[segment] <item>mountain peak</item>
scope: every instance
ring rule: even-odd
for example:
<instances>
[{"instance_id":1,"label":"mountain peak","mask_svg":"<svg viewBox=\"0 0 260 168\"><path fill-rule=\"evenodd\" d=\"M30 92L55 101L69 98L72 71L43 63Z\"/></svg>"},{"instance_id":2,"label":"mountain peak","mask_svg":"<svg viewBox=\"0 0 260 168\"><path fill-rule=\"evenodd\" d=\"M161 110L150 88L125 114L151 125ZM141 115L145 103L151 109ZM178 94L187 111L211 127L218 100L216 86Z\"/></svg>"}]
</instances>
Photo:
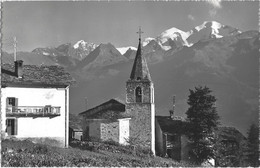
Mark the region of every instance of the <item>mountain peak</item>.
<instances>
[{"instance_id":1,"label":"mountain peak","mask_svg":"<svg viewBox=\"0 0 260 168\"><path fill-rule=\"evenodd\" d=\"M186 39L187 37L187 33L177 28L173 27L169 29L168 29L161 33L160 37L170 37L171 38L176 36L176 34L181 34L182 37Z\"/></svg>"},{"instance_id":2,"label":"mountain peak","mask_svg":"<svg viewBox=\"0 0 260 168\"><path fill-rule=\"evenodd\" d=\"M90 49L88 48L92 48L92 50L97 47L97 45L93 43L89 43L83 40L80 40L74 44L73 47L74 49L83 48L85 50Z\"/></svg>"},{"instance_id":3,"label":"mountain peak","mask_svg":"<svg viewBox=\"0 0 260 168\"><path fill-rule=\"evenodd\" d=\"M115 48L123 55L129 50L137 50L137 48L136 47L128 46L129 47L125 47Z\"/></svg>"}]
</instances>

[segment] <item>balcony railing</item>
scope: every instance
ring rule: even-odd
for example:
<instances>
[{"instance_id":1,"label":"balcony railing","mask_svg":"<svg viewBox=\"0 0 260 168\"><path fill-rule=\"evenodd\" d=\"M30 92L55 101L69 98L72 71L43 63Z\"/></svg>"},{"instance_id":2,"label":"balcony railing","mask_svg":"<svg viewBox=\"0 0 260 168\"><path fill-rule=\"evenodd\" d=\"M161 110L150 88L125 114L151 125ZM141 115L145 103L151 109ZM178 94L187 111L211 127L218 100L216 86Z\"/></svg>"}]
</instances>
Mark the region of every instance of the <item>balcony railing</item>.
<instances>
[{"instance_id":1,"label":"balcony railing","mask_svg":"<svg viewBox=\"0 0 260 168\"><path fill-rule=\"evenodd\" d=\"M6 111L6 115L9 116L44 116L48 117L49 116L59 116L60 114L60 109L61 107L56 106L52 106L46 105L48 106L11 106L7 107Z\"/></svg>"}]
</instances>

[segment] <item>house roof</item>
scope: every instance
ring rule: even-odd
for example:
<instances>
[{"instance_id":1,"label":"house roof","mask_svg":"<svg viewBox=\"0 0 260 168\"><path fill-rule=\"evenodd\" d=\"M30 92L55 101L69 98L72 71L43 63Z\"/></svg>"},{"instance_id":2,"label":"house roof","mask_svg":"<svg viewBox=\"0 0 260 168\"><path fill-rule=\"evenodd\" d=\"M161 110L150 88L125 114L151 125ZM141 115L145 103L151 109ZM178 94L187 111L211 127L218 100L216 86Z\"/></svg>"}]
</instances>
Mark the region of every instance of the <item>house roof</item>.
<instances>
[{"instance_id":1,"label":"house roof","mask_svg":"<svg viewBox=\"0 0 260 168\"><path fill-rule=\"evenodd\" d=\"M175 134L185 134L185 130L186 124L188 122L181 120L171 119L170 116L156 116L156 119L159 124L162 131L162 132L166 133Z\"/></svg>"},{"instance_id":2,"label":"house roof","mask_svg":"<svg viewBox=\"0 0 260 168\"><path fill-rule=\"evenodd\" d=\"M73 79L69 73L65 71L64 67L54 65L50 66L44 65L39 66L35 65L23 65L23 76L22 78L18 78L15 73L14 71L15 69L14 64L2 64L2 69L1 67L2 73L2 85L3 87L8 86L22 86L22 85L26 86L26 85L31 87L34 86L60 86L65 87L70 85L75 84L76 81Z\"/></svg>"},{"instance_id":3,"label":"house roof","mask_svg":"<svg viewBox=\"0 0 260 168\"><path fill-rule=\"evenodd\" d=\"M125 118L128 116L124 116L125 110L125 104L114 99L110 99L110 100L99 105L95 107L80 113L78 114L82 116L83 116L88 119L114 119Z\"/></svg>"},{"instance_id":4,"label":"house roof","mask_svg":"<svg viewBox=\"0 0 260 168\"><path fill-rule=\"evenodd\" d=\"M231 140L240 142L241 141L246 139L246 137L237 129L235 127L221 126L222 127L218 127L215 132L217 135L218 133L218 137L221 139L219 140Z\"/></svg>"}]
</instances>

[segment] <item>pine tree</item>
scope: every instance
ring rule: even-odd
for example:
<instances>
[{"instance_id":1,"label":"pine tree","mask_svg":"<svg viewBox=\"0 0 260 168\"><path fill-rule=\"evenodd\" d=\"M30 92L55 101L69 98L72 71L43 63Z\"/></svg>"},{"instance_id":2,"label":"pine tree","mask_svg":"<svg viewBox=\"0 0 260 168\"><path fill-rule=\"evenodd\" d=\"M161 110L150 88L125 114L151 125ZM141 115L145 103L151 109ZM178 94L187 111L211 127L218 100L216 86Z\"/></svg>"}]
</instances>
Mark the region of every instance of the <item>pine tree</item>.
<instances>
[{"instance_id":1,"label":"pine tree","mask_svg":"<svg viewBox=\"0 0 260 168\"><path fill-rule=\"evenodd\" d=\"M187 115L187 119L189 123L188 131L188 137L191 142L191 147L190 156L194 159L197 164L200 164L209 159L214 157L214 148L215 138L213 131L218 126L219 122L219 117L215 107L216 99L211 93L212 92L209 88L200 86L195 88L195 90L190 90L189 89L190 93L187 104L190 106L186 113Z\"/></svg>"},{"instance_id":2,"label":"pine tree","mask_svg":"<svg viewBox=\"0 0 260 168\"><path fill-rule=\"evenodd\" d=\"M255 167L259 166L259 128L254 124L252 124L249 129L248 134L247 143L248 155L247 155L248 157L248 161L249 165Z\"/></svg>"}]
</instances>

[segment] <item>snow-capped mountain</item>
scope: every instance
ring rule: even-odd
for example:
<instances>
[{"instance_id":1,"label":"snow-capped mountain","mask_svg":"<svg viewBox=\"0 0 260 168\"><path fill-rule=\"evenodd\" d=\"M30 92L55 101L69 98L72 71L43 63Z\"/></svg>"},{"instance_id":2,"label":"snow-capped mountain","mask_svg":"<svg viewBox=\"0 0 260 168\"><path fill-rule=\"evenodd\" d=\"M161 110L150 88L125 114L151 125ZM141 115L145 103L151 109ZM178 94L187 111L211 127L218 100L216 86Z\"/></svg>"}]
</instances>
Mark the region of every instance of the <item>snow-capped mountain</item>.
<instances>
[{"instance_id":1,"label":"snow-capped mountain","mask_svg":"<svg viewBox=\"0 0 260 168\"><path fill-rule=\"evenodd\" d=\"M233 28L233 27L221 24L215 21L206 21L201 24L201 25L197 26L191 30L186 32L174 27L171 28L166 30L156 37L154 38L151 37L145 38L142 44L144 46L148 45L151 41L155 41L160 45L162 49L166 51L171 49L175 49L181 47L186 46L190 47L191 46L199 41L212 39L215 38L221 38L227 36L235 35L241 33L237 28Z\"/></svg>"},{"instance_id":2,"label":"snow-capped mountain","mask_svg":"<svg viewBox=\"0 0 260 168\"><path fill-rule=\"evenodd\" d=\"M86 54L88 54L95 49L98 45L97 44L85 42L84 40L81 40L77 42L73 45L73 48L77 50L78 49L79 50L83 50L89 52Z\"/></svg>"},{"instance_id":3,"label":"snow-capped mountain","mask_svg":"<svg viewBox=\"0 0 260 168\"><path fill-rule=\"evenodd\" d=\"M172 28L167 30L161 33L157 38L159 43L162 47L164 50L168 50L173 47L180 47L186 45L187 45L186 39L188 38L189 34L185 32L174 27Z\"/></svg>"},{"instance_id":4,"label":"snow-capped mountain","mask_svg":"<svg viewBox=\"0 0 260 168\"><path fill-rule=\"evenodd\" d=\"M79 63L77 67L80 68L87 69L91 67L93 68L95 67L99 67L111 65L120 62L129 60L124 56L110 43L107 44L101 44Z\"/></svg>"},{"instance_id":5,"label":"snow-capped mountain","mask_svg":"<svg viewBox=\"0 0 260 168\"><path fill-rule=\"evenodd\" d=\"M135 47L129 46L130 47L125 47L115 48L123 55L128 51L126 50L132 49L130 50L135 50L136 52L137 48Z\"/></svg>"},{"instance_id":6,"label":"snow-capped mountain","mask_svg":"<svg viewBox=\"0 0 260 168\"><path fill-rule=\"evenodd\" d=\"M237 29L227 25L224 25L215 21L206 21L202 24L198 26L197 26L188 32L189 35L187 39L186 39L188 43L190 46L198 42L198 41L211 39L214 38L221 38L227 36L235 35L240 33L242 32Z\"/></svg>"},{"instance_id":7,"label":"snow-capped mountain","mask_svg":"<svg viewBox=\"0 0 260 168\"><path fill-rule=\"evenodd\" d=\"M37 48L32 51L33 52L37 54L46 56L55 57L61 57L59 56L69 57L74 59L81 60L83 59L99 45L92 43L85 42L84 40L80 40L73 45L71 43L61 44L60 46L56 47L41 48Z\"/></svg>"}]
</instances>

